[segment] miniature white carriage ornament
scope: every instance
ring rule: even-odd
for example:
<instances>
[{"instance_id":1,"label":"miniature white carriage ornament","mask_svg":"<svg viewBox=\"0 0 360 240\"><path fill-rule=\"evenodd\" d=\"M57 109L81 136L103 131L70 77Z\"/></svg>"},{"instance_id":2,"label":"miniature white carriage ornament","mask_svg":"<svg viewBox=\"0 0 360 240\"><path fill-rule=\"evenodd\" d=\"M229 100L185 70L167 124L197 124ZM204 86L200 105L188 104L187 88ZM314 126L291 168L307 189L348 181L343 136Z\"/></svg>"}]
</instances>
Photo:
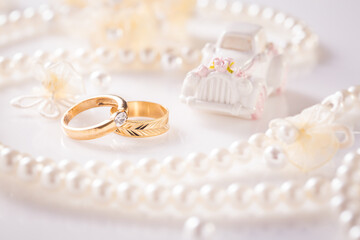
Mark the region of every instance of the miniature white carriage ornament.
<instances>
[{"instance_id":1,"label":"miniature white carriage ornament","mask_svg":"<svg viewBox=\"0 0 360 240\"><path fill-rule=\"evenodd\" d=\"M264 30L261 26L249 24L233 24L221 35L216 44L207 44L203 50L203 57L201 65L197 68L188 73L184 81L180 98L182 102L194 107L214 112L236 116L248 119L256 119L260 117L263 111L264 103L268 96L279 93L283 90L286 81L285 74L285 62L282 54L274 48L273 44L267 42Z\"/></svg>"}]
</instances>

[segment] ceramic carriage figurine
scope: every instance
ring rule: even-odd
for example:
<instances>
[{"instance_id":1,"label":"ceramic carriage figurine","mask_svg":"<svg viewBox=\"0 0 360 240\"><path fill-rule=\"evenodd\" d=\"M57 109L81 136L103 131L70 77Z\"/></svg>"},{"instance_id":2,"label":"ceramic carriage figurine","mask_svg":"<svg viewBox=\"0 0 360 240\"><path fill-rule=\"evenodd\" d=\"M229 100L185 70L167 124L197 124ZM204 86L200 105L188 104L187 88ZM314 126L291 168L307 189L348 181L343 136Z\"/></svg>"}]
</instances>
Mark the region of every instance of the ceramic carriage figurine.
<instances>
[{"instance_id":1,"label":"ceramic carriage figurine","mask_svg":"<svg viewBox=\"0 0 360 240\"><path fill-rule=\"evenodd\" d=\"M236 116L248 119L256 119L260 117L263 111L264 102L268 96L282 92L285 82L285 66L283 55L276 50L272 44L267 42L264 30L261 26L249 24L233 24L221 35L216 44L207 44L203 50L203 57L201 65L187 74L183 84L181 96L181 101L191 106L209 111Z\"/></svg>"}]
</instances>

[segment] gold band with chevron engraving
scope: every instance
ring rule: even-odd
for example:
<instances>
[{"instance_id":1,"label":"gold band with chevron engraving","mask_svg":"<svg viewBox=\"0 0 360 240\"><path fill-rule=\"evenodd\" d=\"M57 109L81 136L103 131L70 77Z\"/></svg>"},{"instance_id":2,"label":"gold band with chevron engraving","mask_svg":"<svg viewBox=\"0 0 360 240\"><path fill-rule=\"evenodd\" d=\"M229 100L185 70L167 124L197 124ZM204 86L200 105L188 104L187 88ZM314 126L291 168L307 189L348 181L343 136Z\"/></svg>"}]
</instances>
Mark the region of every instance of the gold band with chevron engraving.
<instances>
[{"instance_id":1,"label":"gold band with chevron engraving","mask_svg":"<svg viewBox=\"0 0 360 240\"><path fill-rule=\"evenodd\" d=\"M167 109L161 105L156 103L140 101L131 101L127 102L128 106L128 118L126 122L117 128L116 133L123 136L140 138L157 136L163 134L169 130L168 118L169 120L169 113ZM111 114L115 113L116 109L111 109Z\"/></svg>"},{"instance_id":2,"label":"gold band with chevron engraving","mask_svg":"<svg viewBox=\"0 0 360 240\"><path fill-rule=\"evenodd\" d=\"M88 140L98 138L110 133L115 132L121 135L129 137L151 137L163 134L168 131L169 127L168 122L168 118L169 114L167 109L159 104L155 103L138 101L127 102L118 96L112 95L102 95L83 100L72 107L64 114L61 123L65 134L74 139L81 140ZM93 108L102 107L107 107L111 107L111 115L109 119L95 125L86 127L73 127L69 125L71 120L80 113Z\"/></svg>"}]
</instances>

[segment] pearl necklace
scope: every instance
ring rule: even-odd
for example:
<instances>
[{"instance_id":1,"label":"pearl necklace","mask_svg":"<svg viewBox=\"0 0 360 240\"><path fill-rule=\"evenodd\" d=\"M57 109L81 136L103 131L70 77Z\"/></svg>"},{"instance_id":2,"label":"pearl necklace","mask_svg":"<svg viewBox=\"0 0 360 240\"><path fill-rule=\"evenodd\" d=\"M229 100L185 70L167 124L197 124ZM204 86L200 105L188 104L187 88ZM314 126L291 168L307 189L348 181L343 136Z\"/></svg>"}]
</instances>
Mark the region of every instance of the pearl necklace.
<instances>
[{"instance_id":1,"label":"pearl necklace","mask_svg":"<svg viewBox=\"0 0 360 240\"><path fill-rule=\"evenodd\" d=\"M201 153L190 154L186 159L170 156L162 162L147 158L134 165L130 162L116 161L109 166L98 162L87 162L83 168L74 162L64 160L57 163L47 158L41 157L35 158L18 152L4 145L0 145L0 170L12 176L16 175L26 182L38 183L47 189L59 190L63 188L75 195L90 195L98 202L107 203L125 209L131 206L142 210L143 205L150 209L175 208L181 212L185 209L198 209L193 211L198 213L203 211L218 212L223 208L240 209L250 207L253 202L264 210L273 210L279 205L284 204L291 209L305 204L307 198L315 203L324 202L331 196L330 184L336 193L332 203L341 213L340 220L348 225L350 237L359 238L359 228L354 225L354 213L346 208L349 197L347 189L354 183L353 176L357 176L358 169L351 171L350 167L358 166L360 152L345 156L344 165L338 168L336 179L311 178L304 183L291 181L276 185L264 182L251 187L236 183L221 187L209 184L197 187L186 184L164 186L155 182L148 184L150 180L162 177L180 179L188 169L195 175L203 175L216 168L224 172L231 168L234 164L247 162L253 158L262 156L270 168L277 168L282 166L286 160L281 148L271 146L267 140L273 138L291 139L294 135L293 128L285 128L277 134L271 129L264 134L255 134L247 141L234 142L228 149L216 149L208 156ZM118 53L109 51L105 48L97 48L92 50L78 49L70 53L62 49L49 53L40 50L30 57L20 52L9 58L0 56L0 72L2 76L18 77L20 72L25 73L31 62L64 59L69 59L81 65L95 61L97 67L115 59L126 64L136 64L134 59L138 56L142 64L147 64L159 58L164 68L184 66L184 62L197 62L200 52L190 50L172 51L155 54L143 51L136 53L130 50L122 50ZM217 13L229 10L232 15L245 17L258 21L273 21L272 23L290 31L294 38L284 46L284 50L295 57L301 50L303 54L317 45L316 36L303 24L293 18L269 8L261 8L256 5L243 5L236 1L230 7L221 1L217 1L213 8ZM37 9L28 8L21 12L15 11L6 16L0 16L0 32L12 32L3 36L12 36L7 39L1 39L3 44L15 41L23 37L47 32L57 19L66 16L67 12L55 12L45 5ZM360 94L360 87L353 87L336 94L342 96L340 101L334 101L335 97L325 100L321 105L338 116L352 110L353 107L359 104ZM35 26L28 32L20 32L15 29L25 26ZM202 9L208 9L212 4L200 5ZM154 57L161 54L160 58ZM134 178L134 172L138 177Z\"/></svg>"},{"instance_id":2,"label":"pearl necklace","mask_svg":"<svg viewBox=\"0 0 360 240\"><path fill-rule=\"evenodd\" d=\"M83 73L88 73L99 69L114 70L146 68L161 68L165 70L172 70L180 68L188 69L194 67L198 62L200 58L200 51L189 46L185 46L178 49L170 48L159 50L148 48L141 50L137 52L130 49L111 50L104 47L98 47L94 49L79 48L72 51L68 51L64 49L57 49L53 52L49 52L42 50L36 51L31 57L23 53L18 53L10 57L0 57L0 75L16 77L18 72L29 74L30 63L37 62L57 61L66 59L73 63L78 70ZM226 1L220 5L218 2L214 6L209 1L206 6L199 1L199 6L198 10L200 17L204 10L208 11L211 6L213 11L217 14L229 17L233 20L240 20L270 26L285 33L289 36L288 40L278 44L277 49L284 52L290 65L306 60L311 55L317 54L315 50L318 44L317 36L301 21L282 12L276 11L270 8L262 8L255 4L249 5L245 5L238 1L234 1L231 6L226 6ZM1 45L15 42L28 37L54 31L54 29L61 29L62 19L71 18L73 13L65 8L59 8L55 10L46 5L43 5L36 9L32 8L28 8L22 11L16 10L6 15L0 15L0 31L1 35L0 40ZM99 74L100 81L107 77Z\"/></svg>"},{"instance_id":3,"label":"pearl necklace","mask_svg":"<svg viewBox=\"0 0 360 240\"><path fill-rule=\"evenodd\" d=\"M149 184L150 179L160 176L160 170L166 174L179 175L187 168L179 168L179 163L187 163L190 172L197 174L203 174L209 170L210 162L221 169L232 165L220 154L227 150L216 150L209 158L204 154L190 154L186 161L179 158L167 158L161 165L154 160L146 159L139 161L135 168L136 172L144 179L144 183L137 182L135 177L130 177L126 183L122 178L127 174L134 175L129 169L130 163L114 162L110 168L97 162L87 162L83 168L74 162L64 160L57 163L47 158L41 157L36 158L18 152L1 144L0 159L0 169L11 174L16 173L20 179L31 182L36 182L40 180L41 185L47 188L54 189L64 186L70 193L84 194L88 192L99 201L113 201L116 188L118 201L128 204L138 203L144 194L150 205L157 204L163 207L169 197L169 193L173 194L175 198L193 202L197 195L202 196L204 205L212 207L222 205L225 198L224 192L228 193L226 198L241 198L236 201L248 201L244 197L246 188L238 185L231 185L225 190L219 190L207 184L194 192L185 185L176 186L168 188L154 183ZM272 198L273 191L277 191L270 185L263 183L256 186L251 192L260 196L260 205L266 208L277 203L277 198ZM360 95L360 86L334 94L325 100L322 105L333 108L338 104L343 105L344 99L339 103L336 97L340 94L349 96L354 99L352 105L359 105ZM320 187L330 182L318 179L309 179L305 185L313 191L329 194L329 191L319 191ZM256 134L249 138L249 146L258 148L264 145L267 136L263 134ZM236 149L233 156L243 161L245 152L242 144L235 142L230 149ZM294 194L298 187L292 183L284 183L282 188L287 189L286 194ZM278 164L280 154L271 153L272 158L265 154L265 159L273 164ZM146 190L142 192L140 187L134 185L147 184ZM106 179L105 176L113 176L115 172L119 177ZM293 197L297 194L286 197Z\"/></svg>"}]
</instances>

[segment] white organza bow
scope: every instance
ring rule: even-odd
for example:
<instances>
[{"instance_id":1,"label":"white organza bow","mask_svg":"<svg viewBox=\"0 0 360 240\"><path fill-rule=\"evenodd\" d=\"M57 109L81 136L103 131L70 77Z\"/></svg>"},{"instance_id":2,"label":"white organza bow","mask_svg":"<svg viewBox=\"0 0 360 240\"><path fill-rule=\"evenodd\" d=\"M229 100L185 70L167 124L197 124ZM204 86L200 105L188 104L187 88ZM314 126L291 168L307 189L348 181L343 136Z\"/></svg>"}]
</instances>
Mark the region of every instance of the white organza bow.
<instances>
[{"instance_id":1,"label":"white organza bow","mask_svg":"<svg viewBox=\"0 0 360 240\"><path fill-rule=\"evenodd\" d=\"M334 122L335 118L334 112L329 110L329 108L323 105L318 104L305 110L298 115L284 119L279 119L273 120L270 124L270 128L280 142L286 152L291 163L303 171L310 171L319 168L332 159L335 154L339 149L348 145L352 142L352 134L348 128ZM282 134L278 134L281 126L287 126L296 132L295 137L289 142L282 138Z\"/></svg>"}]
</instances>

